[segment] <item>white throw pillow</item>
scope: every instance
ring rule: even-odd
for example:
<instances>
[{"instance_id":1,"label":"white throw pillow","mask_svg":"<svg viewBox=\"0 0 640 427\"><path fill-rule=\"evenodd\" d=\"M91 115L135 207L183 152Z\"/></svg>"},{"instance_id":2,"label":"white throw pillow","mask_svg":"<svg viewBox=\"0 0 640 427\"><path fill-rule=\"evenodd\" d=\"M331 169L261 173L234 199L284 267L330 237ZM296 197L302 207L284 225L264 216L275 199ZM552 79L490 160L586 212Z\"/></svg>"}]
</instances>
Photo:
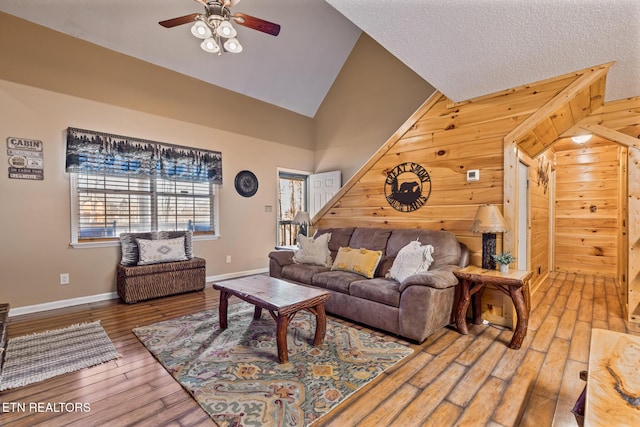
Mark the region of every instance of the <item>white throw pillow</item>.
<instances>
[{"instance_id":1,"label":"white throw pillow","mask_svg":"<svg viewBox=\"0 0 640 427\"><path fill-rule=\"evenodd\" d=\"M145 265L166 262L170 262L188 260L185 251L185 236L172 239L160 239L154 240L136 239L139 251L139 258L138 265Z\"/></svg>"},{"instance_id":2,"label":"white throw pillow","mask_svg":"<svg viewBox=\"0 0 640 427\"><path fill-rule=\"evenodd\" d=\"M313 264L327 266L332 266L331 255L328 245L331 235L330 233L326 233L315 238L302 235L298 235L298 244L300 249L297 250L294 256L294 262L302 264Z\"/></svg>"},{"instance_id":3,"label":"white throw pillow","mask_svg":"<svg viewBox=\"0 0 640 427\"><path fill-rule=\"evenodd\" d=\"M432 245L423 245L418 241L412 241L399 251L387 276L396 280L401 283L409 276L420 273L427 272L433 260L432 256L434 249Z\"/></svg>"}]
</instances>

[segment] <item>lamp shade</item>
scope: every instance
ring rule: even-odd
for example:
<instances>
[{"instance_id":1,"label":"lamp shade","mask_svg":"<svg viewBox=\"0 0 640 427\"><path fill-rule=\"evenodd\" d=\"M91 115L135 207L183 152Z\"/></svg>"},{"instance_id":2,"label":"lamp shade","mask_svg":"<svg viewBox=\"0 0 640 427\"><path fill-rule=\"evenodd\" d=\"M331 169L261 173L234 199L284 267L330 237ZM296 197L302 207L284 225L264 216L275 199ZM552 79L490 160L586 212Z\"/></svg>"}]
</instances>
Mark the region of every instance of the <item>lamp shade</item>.
<instances>
[{"instance_id":1,"label":"lamp shade","mask_svg":"<svg viewBox=\"0 0 640 427\"><path fill-rule=\"evenodd\" d=\"M489 233L504 232L508 230L508 228L500 211L496 205L486 204L478 207L471 229L472 232L479 233Z\"/></svg>"},{"instance_id":2,"label":"lamp shade","mask_svg":"<svg viewBox=\"0 0 640 427\"><path fill-rule=\"evenodd\" d=\"M229 52L234 53L238 53L242 52L243 48L242 47L236 38L229 38L224 44L224 48Z\"/></svg>"},{"instance_id":3,"label":"lamp shade","mask_svg":"<svg viewBox=\"0 0 640 427\"><path fill-rule=\"evenodd\" d=\"M216 33L222 37L228 38L232 38L236 36L237 32L230 22L226 21L222 21L218 26L216 30Z\"/></svg>"},{"instance_id":4,"label":"lamp shade","mask_svg":"<svg viewBox=\"0 0 640 427\"><path fill-rule=\"evenodd\" d=\"M295 216L292 222L295 224L310 224L311 222L309 214L305 211L298 211Z\"/></svg>"},{"instance_id":5,"label":"lamp shade","mask_svg":"<svg viewBox=\"0 0 640 427\"><path fill-rule=\"evenodd\" d=\"M191 30L192 34L196 37L202 39L206 39L211 37L212 33L210 29L205 23L201 21L197 21L192 27Z\"/></svg>"},{"instance_id":6,"label":"lamp shade","mask_svg":"<svg viewBox=\"0 0 640 427\"><path fill-rule=\"evenodd\" d=\"M201 44L201 48L205 51L211 53L218 53L220 50L219 46L213 38L210 38L203 40Z\"/></svg>"}]
</instances>

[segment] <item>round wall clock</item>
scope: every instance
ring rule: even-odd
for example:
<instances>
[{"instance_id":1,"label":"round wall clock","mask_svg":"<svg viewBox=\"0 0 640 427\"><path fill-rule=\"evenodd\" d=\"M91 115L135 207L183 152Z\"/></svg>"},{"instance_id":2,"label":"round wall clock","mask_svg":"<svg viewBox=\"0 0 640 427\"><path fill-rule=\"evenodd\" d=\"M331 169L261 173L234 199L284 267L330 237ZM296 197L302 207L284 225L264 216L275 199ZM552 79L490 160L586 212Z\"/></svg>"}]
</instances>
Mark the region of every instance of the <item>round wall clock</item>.
<instances>
[{"instance_id":1,"label":"round wall clock","mask_svg":"<svg viewBox=\"0 0 640 427\"><path fill-rule=\"evenodd\" d=\"M251 197L257 192L258 188L258 180L256 176L252 172L247 170L243 170L238 173L235 178L235 186L236 190L241 196L246 197Z\"/></svg>"},{"instance_id":2,"label":"round wall clock","mask_svg":"<svg viewBox=\"0 0 640 427\"><path fill-rule=\"evenodd\" d=\"M387 175L385 182L385 194L387 202L395 209L402 212L409 212L417 210L425 204L430 196L431 188L431 180L428 171L423 167L417 163L407 162L394 167Z\"/></svg>"}]
</instances>

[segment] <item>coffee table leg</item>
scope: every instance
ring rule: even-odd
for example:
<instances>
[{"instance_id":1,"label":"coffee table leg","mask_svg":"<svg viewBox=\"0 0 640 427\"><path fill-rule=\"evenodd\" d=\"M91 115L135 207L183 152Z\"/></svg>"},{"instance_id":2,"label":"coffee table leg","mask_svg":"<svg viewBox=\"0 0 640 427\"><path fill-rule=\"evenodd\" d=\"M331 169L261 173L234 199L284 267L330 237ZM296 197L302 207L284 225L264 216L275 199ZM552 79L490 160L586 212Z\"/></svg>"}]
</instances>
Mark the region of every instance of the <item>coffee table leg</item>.
<instances>
[{"instance_id":1,"label":"coffee table leg","mask_svg":"<svg viewBox=\"0 0 640 427\"><path fill-rule=\"evenodd\" d=\"M261 317L262 312L262 308L257 306L255 306L253 319L256 320L260 319Z\"/></svg>"},{"instance_id":2,"label":"coffee table leg","mask_svg":"<svg viewBox=\"0 0 640 427\"><path fill-rule=\"evenodd\" d=\"M314 337L313 346L317 346L322 344L324 340L326 332L326 315L323 302L314 307L315 314L316 318L316 328Z\"/></svg>"},{"instance_id":3,"label":"coffee table leg","mask_svg":"<svg viewBox=\"0 0 640 427\"><path fill-rule=\"evenodd\" d=\"M227 317L228 307L228 300L231 295L227 292L221 289L220 293L219 314L220 328L224 330L228 327L228 321Z\"/></svg>"},{"instance_id":4,"label":"coffee table leg","mask_svg":"<svg viewBox=\"0 0 640 427\"><path fill-rule=\"evenodd\" d=\"M287 329L289 321L289 316L277 313L276 319L277 323L276 337L278 356L280 363L286 363L288 360L287 335Z\"/></svg>"}]
</instances>

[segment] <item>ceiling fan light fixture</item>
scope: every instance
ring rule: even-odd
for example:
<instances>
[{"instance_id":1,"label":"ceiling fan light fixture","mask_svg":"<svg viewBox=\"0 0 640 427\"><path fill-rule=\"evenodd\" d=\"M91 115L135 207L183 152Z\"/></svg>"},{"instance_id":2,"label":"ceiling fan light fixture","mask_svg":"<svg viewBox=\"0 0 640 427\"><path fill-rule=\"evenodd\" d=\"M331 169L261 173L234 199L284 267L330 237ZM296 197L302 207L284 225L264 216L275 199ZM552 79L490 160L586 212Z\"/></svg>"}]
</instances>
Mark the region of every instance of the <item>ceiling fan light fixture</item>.
<instances>
[{"instance_id":1,"label":"ceiling fan light fixture","mask_svg":"<svg viewBox=\"0 0 640 427\"><path fill-rule=\"evenodd\" d=\"M200 46L205 51L211 53L217 53L221 50L219 46L213 38L206 38L208 39L203 40Z\"/></svg>"},{"instance_id":2,"label":"ceiling fan light fixture","mask_svg":"<svg viewBox=\"0 0 640 427\"><path fill-rule=\"evenodd\" d=\"M216 29L216 33L222 37L229 38L234 38L237 34L237 32L234 27L233 27L229 21L224 21L220 23Z\"/></svg>"},{"instance_id":3,"label":"ceiling fan light fixture","mask_svg":"<svg viewBox=\"0 0 640 427\"><path fill-rule=\"evenodd\" d=\"M236 38L230 38L224 43L224 47L226 51L233 53L238 53L242 52L243 48L239 42Z\"/></svg>"},{"instance_id":4,"label":"ceiling fan light fixture","mask_svg":"<svg viewBox=\"0 0 640 427\"><path fill-rule=\"evenodd\" d=\"M191 29L191 33L196 37L202 39L206 39L211 38L212 34L211 30L210 29L205 23L201 21L197 21L192 27Z\"/></svg>"},{"instance_id":5,"label":"ceiling fan light fixture","mask_svg":"<svg viewBox=\"0 0 640 427\"><path fill-rule=\"evenodd\" d=\"M578 144L582 144L587 142L592 138L592 134L585 134L583 135L578 135L571 137L572 141Z\"/></svg>"}]
</instances>

